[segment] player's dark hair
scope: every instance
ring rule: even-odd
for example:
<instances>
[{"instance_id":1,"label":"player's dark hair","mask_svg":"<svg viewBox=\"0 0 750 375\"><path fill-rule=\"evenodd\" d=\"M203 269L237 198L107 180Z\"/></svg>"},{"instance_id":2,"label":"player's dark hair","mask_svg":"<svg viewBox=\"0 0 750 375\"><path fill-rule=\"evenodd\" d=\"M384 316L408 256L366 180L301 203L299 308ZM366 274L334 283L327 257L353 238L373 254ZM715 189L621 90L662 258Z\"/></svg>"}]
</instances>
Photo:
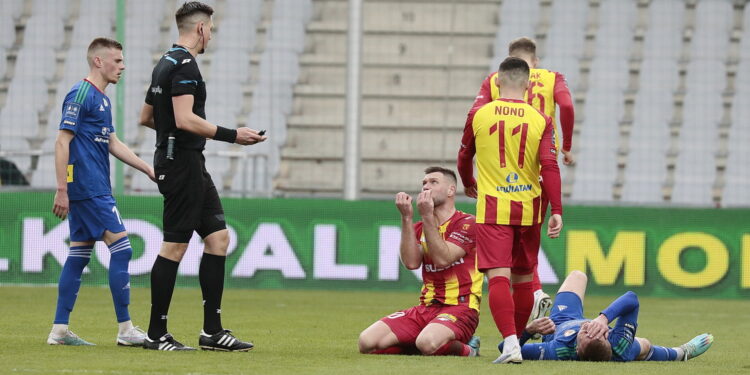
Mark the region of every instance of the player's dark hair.
<instances>
[{"instance_id":1,"label":"player's dark hair","mask_svg":"<svg viewBox=\"0 0 750 375\"><path fill-rule=\"evenodd\" d=\"M175 14L175 19L179 30L183 30L187 26L187 22L193 15L198 14L203 14L209 17L213 15L214 11L212 7L206 4L196 1L189 1L191 2L186 2L179 8Z\"/></svg>"},{"instance_id":2,"label":"player's dark hair","mask_svg":"<svg viewBox=\"0 0 750 375\"><path fill-rule=\"evenodd\" d=\"M586 345L583 349L579 349L578 354L579 360L583 361L606 362L610 361L612 354L612 350L609 342L605 341L597 340L593 340Z\"/></svg>"},{"instance_id":3,"label":"player's dark hair","mask_svg":"<svg viewBox=\"0 0 750 375\"><path fill-rule=\"evenodd\" d=\"M529 54L536 57L536 43L533 39L526 37L521 37L513 40L509 45L509 56L518 57L518 54Z\"/></svg>"},{"instance_id":4,"label":"player's dark hair","mask_svg":"<svg viewBox=\"0 0 750 375\"><path fill-rule=\"evenodd\" d=\"M445 168L438 166L433 166L426 168L424 171L425 174L435 173L437 172L441 173L445 176L449 177L454 183L457 183L457 178L455 172L450 169Z\"/></svg>"},{"instance_id":5,"label":"player's dark hair","mask_svg":"<svg viewBox=\"0 0 750 375\"><path fill-rule=\"evenodd\" d=\"M102 37L97 37L89 44L88 49L88 54L100 48L113 48L119 50L123 50L122 44L115 40L110 38Z\"/></svg>"},{"instance_id":6,"label":"player's dark hair","mask_svg":"<svg viewBox=\"0 0 750 375\"><path fill-rule=\"evenodd\" d=\"M524 60L520 58L516 57L508 57L499 65L499 72L506 72L510 73L516 71L519 73L524 74L528 76L530 69L528 63Z\"/></svg>"}]
</instances>

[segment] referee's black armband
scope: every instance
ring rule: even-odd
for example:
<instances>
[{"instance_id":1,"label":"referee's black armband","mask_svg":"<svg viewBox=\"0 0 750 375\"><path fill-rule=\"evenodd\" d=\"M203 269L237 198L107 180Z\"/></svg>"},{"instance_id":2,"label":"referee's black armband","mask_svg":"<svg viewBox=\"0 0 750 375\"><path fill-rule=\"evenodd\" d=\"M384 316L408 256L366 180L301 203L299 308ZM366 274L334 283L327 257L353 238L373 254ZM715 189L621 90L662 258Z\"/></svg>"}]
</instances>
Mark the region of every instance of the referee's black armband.
<instances>
[{"instance_id":1,"label":"referee's black armband","mask_svg":"<svg viewBox=\"0 0 750 375\"><path fill-rule=\"evenodd\" d=\"M217 126L217 131L213 138L215 140L222 141L230 143L235 143L237 136L237 129L230 129L219 126Z\"/></svg>"}]
</instances>

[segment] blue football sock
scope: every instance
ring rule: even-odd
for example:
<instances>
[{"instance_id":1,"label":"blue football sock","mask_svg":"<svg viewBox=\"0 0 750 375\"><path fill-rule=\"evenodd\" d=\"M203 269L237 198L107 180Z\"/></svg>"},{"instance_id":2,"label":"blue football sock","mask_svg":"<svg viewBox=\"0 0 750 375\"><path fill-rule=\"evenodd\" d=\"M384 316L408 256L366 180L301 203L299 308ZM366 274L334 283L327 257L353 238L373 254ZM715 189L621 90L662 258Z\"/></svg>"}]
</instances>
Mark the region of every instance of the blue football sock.
<instances>
[{"instance_id":1,"label":"blue football sock","mask_svg":"<svg viewBox=\"0 0 750 375\"><path fill-rule=\"evenodd\" d=\"M58 285L58 297L56 310L54 324L69 324L69 318L74 306L81 284L81 277L85 266L89 263L93 245L86 246L77 246L71 247L61 273Z\"/></svg>"},{"instance_id":2,"label":"blue football sock","mask_svg":"<svg viewBox=\"0 0 750 375\"><path fill-rule=\"evenodd\" d=\"M128 237L126 236L109 245L110 256L109 273L109 284L112 296L118 323L126 322L130 320L128 308L130 301L130 279L128 269L128 265L132 255L132 249Z\"/></svg>"},{"instance_id":3,"label":"blue football sock","mask_svg":"<svg viewBox=\"0 0 750 375\"><path fill-rule=\"evenodd\" d=\"M677 360L677 352L674 348L670 348L656 345L652 345L650 350L645 360L648 361L673 361Z\"/></svg>"}]
</instances>

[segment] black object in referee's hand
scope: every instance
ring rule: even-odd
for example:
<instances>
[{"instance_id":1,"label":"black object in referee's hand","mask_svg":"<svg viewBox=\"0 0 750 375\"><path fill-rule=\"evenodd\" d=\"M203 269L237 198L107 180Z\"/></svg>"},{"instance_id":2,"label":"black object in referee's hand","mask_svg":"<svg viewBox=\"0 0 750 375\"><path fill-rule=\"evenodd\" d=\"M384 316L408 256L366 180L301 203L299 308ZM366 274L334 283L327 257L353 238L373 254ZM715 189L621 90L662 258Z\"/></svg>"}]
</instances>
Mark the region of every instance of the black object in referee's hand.
<instances>
[{"instance_id":1,"label":"black object in referee's hand","mask_svg":"<svg viewBox=\"0 0 750 375\"><path fill-rule=\"evenodd\" d=\"M261 130L257 133L260 137L261 136L265 135L266 131L265 129Z\"/></svg>"}]
</instances>

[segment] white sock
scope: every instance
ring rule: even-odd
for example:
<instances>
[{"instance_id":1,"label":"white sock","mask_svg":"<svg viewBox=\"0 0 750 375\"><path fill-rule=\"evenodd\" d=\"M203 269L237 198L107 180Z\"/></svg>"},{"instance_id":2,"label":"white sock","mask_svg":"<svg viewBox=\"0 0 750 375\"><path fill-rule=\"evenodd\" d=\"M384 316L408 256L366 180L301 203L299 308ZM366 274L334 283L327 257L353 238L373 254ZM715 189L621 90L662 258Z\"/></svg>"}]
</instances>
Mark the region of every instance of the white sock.
<instances>
[{"instance_id":1,"label":"white sock","mask_svg":"<svg viewBox=\"0 0 750 375\"><path fill-rule=\"evenodd\" d=\"M535 290L533 294L534 294L534 299L538 299L542 297L540 296L544 293L542 289L537 289L539 290Z\"/></svg>"},{"instance_id":2,"label":"white sock","mask_svg":"<svg viewBox=\"0 0 750 375\"><path fill-rule=\"evenodd\" d=\"M119 329L118 334L123 334L133 328L133 325L131 320L129 320L125 322L118 323L118 327Z\"/></svg>"},{"instance_id":3,"label":"white sock","mask_svg":"<svg viewBox=\"0 0 750 375\"><path fill-rule=\"evenodd\" d=\"M59 337L61 337L65 335L68 330L69 326L68 324L53 324L53 326L51 332L54 336Z\"/></svg>"},{"instance_id":4,"label":"white sock","mask_svg":"<svg viewBox=\"0 0 750 375\"><path fill-rule=\"evenodd\" d=\"M683 361L685 356L685 352L682 348L678 347L675 347L671 349L674 349L677 353L677 355L675 361Z\"/></svg>"},{"instance_id":5,"label":"white sock","mask_svg":"<svg viewBox=\"0 0 750 375\"><path fill-rule=\"evenodd\" d=\"M504 338L504 343L503 354L508 353L515 348L520 348L520 344L516 335L511 335Z\"/></svg>"}]
</instances>

